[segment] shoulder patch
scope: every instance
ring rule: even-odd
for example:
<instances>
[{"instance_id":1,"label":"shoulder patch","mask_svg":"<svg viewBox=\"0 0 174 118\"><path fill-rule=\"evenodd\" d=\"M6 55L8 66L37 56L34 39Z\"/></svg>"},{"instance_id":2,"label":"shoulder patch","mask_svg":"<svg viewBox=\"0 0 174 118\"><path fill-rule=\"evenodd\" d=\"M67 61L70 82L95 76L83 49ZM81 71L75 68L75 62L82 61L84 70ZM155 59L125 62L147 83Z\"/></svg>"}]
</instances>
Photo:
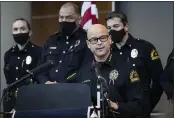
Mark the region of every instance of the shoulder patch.
<instances>
[{"instance_id":1,"label":"shoulder patch","mask_svg":"<svg viewBox=\"0 0 174 118\"><path fill-rule=\"evenodd\" d=\"M133 69L130 73L130 78L131 82L135 82L140 80L139 77L138 73L134 70Z\"/></svg>"},{"instance_id":2,"label":"shoulder patch","mask_svg":"<svg viewBox=\"0 0 174 118\"><path fill-rule=\"evenodd\" d=\"M152 60L156 60L159 59L159 56L156 50L154 48L151 52L151 58Z\"/></svg>"}]
</instances>

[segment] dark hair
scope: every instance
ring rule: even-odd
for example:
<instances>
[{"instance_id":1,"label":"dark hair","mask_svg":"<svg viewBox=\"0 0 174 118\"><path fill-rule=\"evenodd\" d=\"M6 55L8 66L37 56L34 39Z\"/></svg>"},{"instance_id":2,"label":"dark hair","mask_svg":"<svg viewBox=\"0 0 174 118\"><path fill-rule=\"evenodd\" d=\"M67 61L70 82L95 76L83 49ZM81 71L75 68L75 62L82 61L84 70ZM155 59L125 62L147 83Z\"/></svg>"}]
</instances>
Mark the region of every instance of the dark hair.
<instances>
[{"instance_id":1,"label":"dark hair","mask_svg":"<svg viewBox=\"0 0 174 118\"><path fill-rule=\"evenodd\" d=\"M31 27L29 23L26 19L22 18L17 18L19 19L15 19L13 23L20 20L23 21L25 21L30 32L31 28Z\"/></svg>"},{"instance_id":2,"label":"dark hair","mask_svg":"<svg viewBox=\"0 0 174 118\"><path fill-rule=\"evenodd\" d=\"M128 23L128 21L127 16L122 12L118 12L115 11L108 13L106 17L105 18L106 21L110 19L115 18L115 17L120 18L120 19L124 26Z\"/></svg>"}]
</instances>

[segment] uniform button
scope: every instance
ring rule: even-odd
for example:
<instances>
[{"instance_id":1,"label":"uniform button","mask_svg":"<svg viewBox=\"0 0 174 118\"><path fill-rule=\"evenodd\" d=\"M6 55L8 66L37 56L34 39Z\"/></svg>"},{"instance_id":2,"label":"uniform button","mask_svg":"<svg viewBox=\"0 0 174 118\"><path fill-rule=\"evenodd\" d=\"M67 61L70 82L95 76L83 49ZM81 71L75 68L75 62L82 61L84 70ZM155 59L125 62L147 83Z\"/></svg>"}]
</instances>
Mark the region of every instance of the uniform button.
<instances>
[{"instance_id":1,"label":"uniform button","mask_svg":"<svg viewBox=\"0 0 174 118\"><path fill-rule=\"evenodd\" d=\"M66 52L67 51L63 51L64 55Z\"/></svg>"},{"instance_id":2,"label":"uniform button","mask_svg":"<svg viewBox=\"0 0 174 118\"><path fill-rule=\"evenodd\" d=\"M19 59L20 59L20 57L16 58Z\"/></svg>"},{"instance_id":3,"label":"uniform button","mask_svg":"<svg viewBox=\"0 0 174 118\"><path fill-rule=\"evenodd\" d=\"M26 72L29 72L29 70L26 70Z\"/></svg>"},{"instance_id":4,"label":"uniform button","mask_svg":"<svg viewBox=\"0 0 174 118\"><path fill-rule=\"evenodd\" d=\"M131 45L128 46L131 47Z\"/></svg>"},{"instance_id":5,"label":"uniform button","mask_svg":"<svg viewBox=\"0 0 174 118\"><path fill-rule=\"evenodd\" d=\"M69 44L68 40L66 43L67 44Z\"/></svg>"},{"instance_id":6,"label":"uniform button","mask_svg":"<svg viewBox=\"0 0 174 118\"><path fill-rule=\"evenodd\" d=\"M16 67L16 71L17 70L20 68Z\"/></svg>"},{"instance_id":7,"label":"uniform button","mask_svg":"<svg viewBox=\"0 0 174 118\"><path fill-rule=\"evenodd\" d=\"M135 64L132 65L135 66Z\"/></svg>"},{"instance_id":8,"label":"uniform button","mask_svg":"<svg viewBox=\"0 0 174 118\"><path fill-rule=\"evenodd\" d=\"M59 63L62 63L62 60L60 60Z\"/></svg>"},{"instance_id":9,"label":"uniform button","mask_svg":"<svg viewBox=\"0 0 174 118\"><path fill-rule=\"evenodd\" d=\"M26 48L25 51L27 51Z\"/></svg>"},{"instance_id":10,"label":"uniform button","mask_svg":"<svg viewBox=\"0 0 174 118\"><path fill-rule=\"evenodd\" d=\"M18 78L15 79L18 80Z\"/></svg>"},{"instance_id":11,"label":"uniform button","mask_svg":"<svg viewBox=\"0 0 174 118\"><path fill-rule=\"evenodd\" d=\"M120 55L122 55L122 52L120 52Z\"/></svg>"},{"instance_id":12,"label":"uniform button","mask_svg":"<svg viewBox=\"0 0 174 118\"><path fill-rule=\"evenodd\" d=\"M53 52L48 52L51 54Z\"/></svg>"},{"instance_id":13,"label":"uniform button","mask_svg":"<svg viewBox=\"0 0 174 118\"><path fill-rule=\"evenodd\" d=\"M58 70L55 70L55 72L58 72Z\"/></svg>"},{"instance_id":14,"label":"uniform button","mask_svg":"<svg viewBox=\"0 0 174 118\"><path fill-rule=\"evenodd\" d=\"M34 47L34 45L31 46Z\"/></svg>"}]
</instances>

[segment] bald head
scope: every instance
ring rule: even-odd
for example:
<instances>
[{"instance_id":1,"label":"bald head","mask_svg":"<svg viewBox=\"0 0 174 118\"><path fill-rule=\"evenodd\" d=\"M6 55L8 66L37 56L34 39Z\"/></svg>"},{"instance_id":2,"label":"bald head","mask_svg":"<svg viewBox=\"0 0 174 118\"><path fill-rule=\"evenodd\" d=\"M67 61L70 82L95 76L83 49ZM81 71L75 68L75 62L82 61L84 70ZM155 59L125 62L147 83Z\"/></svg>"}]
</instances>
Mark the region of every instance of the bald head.
<instances>
[{"instance_id":1,"label":"bald head","mask_svg":"<svg viewBox=\"0 0 174 118\"><path fill-rule=\"evenodd\" d=\"M110 53L110 47L112 42L107 29L104 25L98 24L94 24L96 25L92 25L88 30L87 35L88 38L87 43L88 47L94 55L96 61L102 62L106 60L106 59Z\"/></svg>"},{"instance_id":2,"label":"bald head","mask_svg":"<svg viewBox=\"0 0 174 118\"><path fill-rule=\"evenodd\" d=\"M99 24L95 24L91 26L88 30L87 35L88 39L90 39L94 37L98 37L102 35L109 35L108 32L107 28L103 25Z\"/></svg>"},{"instance_id":3,"label":"bald head","mask_svg":"<svg viewBox=\"0 0 174 118\"><path fill-rule=\"evenodd\" d=\"M71 13L73 13L79 15L80 15L79 7L75 4L70 2L66 2L68 3L63 4L61 7L59 12L61 12L65 10L65 9L71 11Z\"/></svg>"}]
</instances>

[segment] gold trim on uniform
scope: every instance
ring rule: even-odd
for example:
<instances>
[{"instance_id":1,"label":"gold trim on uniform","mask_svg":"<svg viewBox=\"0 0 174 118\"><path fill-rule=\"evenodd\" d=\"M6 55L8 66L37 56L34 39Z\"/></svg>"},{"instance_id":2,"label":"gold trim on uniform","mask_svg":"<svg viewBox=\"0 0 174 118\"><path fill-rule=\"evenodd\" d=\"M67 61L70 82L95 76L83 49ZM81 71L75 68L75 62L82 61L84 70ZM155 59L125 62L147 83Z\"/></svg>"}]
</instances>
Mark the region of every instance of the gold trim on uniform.
<instances>
[{"instance_id":1,"label":"gold trim on uniform","mask_svg":"<svg viewBox=\"0 0 174 118\"><path fill-rule=\"evenodd\" d=\"M132 70L130 74L130 78L131 82L135 82L140 80L139 77L138 73L134 70Z\"/></svg>"},{"instance_id":2,"label":"gold trim on uniform","mask_svg":"<svg viewBox=\"0 0 174 118\"><path fill-rule=\"evenodd\" d=\"M151 59L154 60L159 59L159 56L156 50L154 48L151 52Z\"/></svg>"}]
</instances>

